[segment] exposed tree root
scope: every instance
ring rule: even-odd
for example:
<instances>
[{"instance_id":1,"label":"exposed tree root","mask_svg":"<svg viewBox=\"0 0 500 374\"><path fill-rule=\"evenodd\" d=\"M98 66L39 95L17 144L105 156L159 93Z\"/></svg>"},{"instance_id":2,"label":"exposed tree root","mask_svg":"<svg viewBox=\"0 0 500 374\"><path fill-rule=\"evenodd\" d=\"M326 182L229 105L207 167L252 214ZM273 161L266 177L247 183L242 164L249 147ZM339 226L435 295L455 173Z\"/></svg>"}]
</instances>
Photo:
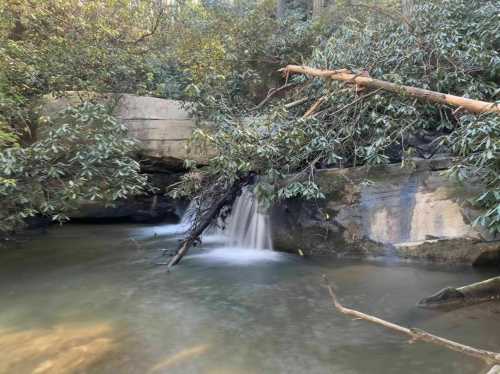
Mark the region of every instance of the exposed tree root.
<instances>
[{"instance_id":1,"label":"exposed tree root","mask_svg":"<svg viewBox=\"0 0 500 374\"><path fill-rule=\"evenodd\" d=\"M416 328L407 328L399 325L359 311L345 307L339 302L332 286L328 281L327 276L323 276L326 288L327 288L332 299L334 307L340 312L347 315L383 326L391 330L407 335L411 338L410 342L423 341L446 347L451 350L462 353L466 355L484 360L489 365L500 365L500 353L479 349L472 347L437 336Z\"/></svg>"}]
</instances>

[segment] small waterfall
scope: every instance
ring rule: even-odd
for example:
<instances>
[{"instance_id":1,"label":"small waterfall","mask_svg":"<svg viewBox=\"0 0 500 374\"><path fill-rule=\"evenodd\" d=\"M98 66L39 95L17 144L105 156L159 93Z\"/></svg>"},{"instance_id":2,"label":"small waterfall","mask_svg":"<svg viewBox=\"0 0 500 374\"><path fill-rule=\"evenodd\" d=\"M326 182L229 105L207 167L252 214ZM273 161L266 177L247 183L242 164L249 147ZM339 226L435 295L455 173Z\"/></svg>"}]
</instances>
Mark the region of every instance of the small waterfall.
<instances>
[{"instance_id":1,"label":"small waterfall","mask_svg":"<svg viewBox=\"0 0 500 374\"><path fill-rule=\"evenodd\" d=\"M215 262L219 264L229 264L232 266L247 266L255 263L280 261L284 259L283 255L276 251L272 251L272 245L270 225L270 219L268 215L262 212L256 197L250 189L243 189L242 193L235 201L232 207L230 216L225 219L225 226L223 221L208 229L203 236L202 242L216 244L216 246L207 251L202 251L198 254L191 254L191 256L206 261Z\"/></svg>"},{"instance_id":2,"label":"small waterfall","mask_svg":"<svg viewBox=\"0 0 500 374\"><path fill-rule=\"evenodd\" d=\"M189 229L193 221L198 208L197 201L198 200L195 199L191 200L188 206L184 212L179 223L179 225L181 225L187 229L185 230Z\"/></svg>"},{"instance_id":3,"label":"small waterfall","mask_svg":"<svg viewBox=\"0 0 500 374\"><path fill-rule=\"evenodd\" d=\"M184 235L189 229L193 220L197 209L196 200L192 200L187 208L184 212L179 223L175 224L171 224L165 225L159 228L155 229L155 234L160 235Z\"/></svg>"},{"instance_id":4,"label":"small waterfall","mask_svg":"<svg viewBox=\"0 0 500 374\"><path fill-rule=\"evenodd\" d=\"M261 211L259 204L253 192L248 189L243 189L242 193L236 200L233 206L226 230L227 246L232 247L252 249L272 249L272 245L269 216Z\"/></svg>"}]
</instances>

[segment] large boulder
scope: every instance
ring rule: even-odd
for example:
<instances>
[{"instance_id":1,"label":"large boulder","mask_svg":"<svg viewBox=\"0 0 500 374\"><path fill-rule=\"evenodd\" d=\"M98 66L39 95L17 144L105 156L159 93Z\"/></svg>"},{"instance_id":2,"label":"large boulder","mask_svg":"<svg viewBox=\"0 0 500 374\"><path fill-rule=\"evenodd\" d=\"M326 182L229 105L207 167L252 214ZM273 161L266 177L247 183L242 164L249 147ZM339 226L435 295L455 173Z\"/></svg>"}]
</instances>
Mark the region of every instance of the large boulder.
<instances>
[{"instance_id":1,"label":"large boulder","mask_svg":"<svg viewBox=\"0 0 500 374\"><path fill-rule=\"evenodd\" d=\"M398 165L391 165L369 169L365 167L358 168L319 170L315 180L326 194L326 199L314 201L288 200L273 209L272 215L274 244L278 249L294 252L300 250L307 254L335 254L341 256L388 256L457 263L483 263L500 262L500 242L483 229L470 225L479 212L467 204L467 199L477 193L476 187L457 185L441 174L450 165L447 157L434 160L415 160L411 167L402 168Z\"/></svg>"},{"instance_id":2,"label":"large boulder","mask_svg":"<svg viewBox=\"0 0 500 374\"><path fill-rule=\"evenodd\" d=\"M85 100L89 100L110 105L115 116L128 127L129 136L139 141L140 145L140 157L160 161L167 167L171 169L181 169L185 159L193 160L203 164L208 162L209 157L213 156L213 151L198 147L193 147L188 143L195 127L195 122L181 101L126 94L99 94L84 92L66 92L64 96L58 97L46 95L41 105L41 113L49 116L71 105L75 105Z\"/></svg>"}]
</instances>

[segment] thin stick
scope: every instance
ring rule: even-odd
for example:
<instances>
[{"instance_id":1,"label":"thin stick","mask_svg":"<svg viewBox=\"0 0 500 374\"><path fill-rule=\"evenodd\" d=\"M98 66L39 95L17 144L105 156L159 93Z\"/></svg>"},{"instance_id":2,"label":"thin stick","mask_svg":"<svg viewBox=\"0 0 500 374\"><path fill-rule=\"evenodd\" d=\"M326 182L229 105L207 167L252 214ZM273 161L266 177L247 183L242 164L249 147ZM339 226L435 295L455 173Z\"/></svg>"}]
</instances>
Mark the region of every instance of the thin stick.
<instances>
[{"instance_id":1,"label":"thin stick","mask_svg":"<svg viewBox=\"0 0 500 374\"><path fill-rule=\"evenodd\" d=\"M291 73L303 74L311 76L321 77L339 81L343 81L355 83L362 86L378 88L401 95L406 95L415 97L440 104L446 104L463 108L474 113L500 113L500 104L465 98L414 87L401 85L361 75L357 75L345 69L337 70L324 70L305 66L293 65L289 65L279 70L288 76Z\"/></svg>"},{"instance_id":2,"label":"thin stick","mask_svg":"<svg viewBox=\"0 0 500 374\"><path fill-rule=\"evenodd\" d=\"M331 116L339 113L352 106L370 96L375 94L380 91L381 91L381 89L377 89L365 95L360 96L360 97L348 104L347 104L333 113L329 114ZM314 116L319 115L322 111L314 114Z\"/></svg>"},{"instance_id":3,"label":"thin stick","mask_svg":"<svg viewBox=\"0 0 500 374\"><path fill-rule=\"evenodd\" d=\"M421 340L443 346L451 350L459 352L485 361L491 365L500 365L500 353L475 348L434 335L422 330L413 328L407 328L371 315L366 314L343 306L338 300L332 286L328 282L327 276L323 276L326 286L332 299L333 304L336 309L343 314L348 315L383 326L387 328L409 336L412 342Z\"/></svg>"},{"instance_id":4,"label":"thin stick","mask_svg":"<svg viewBox=\"0 0 500 374\"><path fill-rule=\"evenodd\" d=\"M258 105L251 109L251 111L255 111L259 109L265 105L273 96L283 91L296 86L299 84L297 83L287 83L282 86L278 88L271 90L268 94Z\"/></svg>"},{"instance_id":5,"label":"thin stick","mask_svg":"<svg viewBox=\"0 0 500 374\"><path fill-rule=\"evenodd\" d=\"M310 99L307 97L303 97L305 98L302 98L284 105L285 108L288 109L292 108L293 107L301 104L305 102Z\"/></svg>"},{"instance_id":6,"label":"thin stick","mask_svg":"<svg viewBox=\"0 0 500 374\"><path fill-rule=\"evenodd\" d=\"M309 117L315 113L316 111L326 99L326 96L322 96L324 97L321 97L305 112L302 118L306 118Z\"/></svg>"}]
</instances>

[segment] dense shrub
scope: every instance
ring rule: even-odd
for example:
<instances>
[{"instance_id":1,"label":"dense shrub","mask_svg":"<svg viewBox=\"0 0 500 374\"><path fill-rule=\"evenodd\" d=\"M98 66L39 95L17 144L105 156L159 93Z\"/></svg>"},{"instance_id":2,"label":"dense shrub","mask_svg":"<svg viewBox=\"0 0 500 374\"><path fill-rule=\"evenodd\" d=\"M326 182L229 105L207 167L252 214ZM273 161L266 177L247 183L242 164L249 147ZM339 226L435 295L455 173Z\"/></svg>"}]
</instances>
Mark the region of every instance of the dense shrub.
<instances>
[{"instance_id":1,"label":"dense shrub","mask_svg":"<svg viewBox=\"0 0 500 374\"><path fill-rule=\"evenodd\" d=\"M82 200L97 200L110 202L147 191L147 181L144 175L139 174L139 164L130 157L130 153L134 149L135 143L126 137L126 128L109 115L102 105L85 104L78 108L70 108L60 113L49 122L44 124L39 140L27 147L11 147L0 152L0 231L6 232L16 228L28 217L39 215L50 216L53 220L62 221L67 219L65 214L68 210L75 209Z\"/></svg>"},{"instance_id":2,"label":"dense shrub","mask_svg":"<svg viewBox=\"0 0 500 374\"><path fill-rule=\"evenodd\" d=\"M257 190L270 200L293 196L311 198L322 196L314 181L314 167L340 167L400 162L404 165L414 155L429 157L438 152L450 152L457 156L451 174L466 178L479 178L486 191L477 201L487 212L477 220L495 232L500 229L499 158L499 115L474 116L447 106L432 104L409 97L373 90L358 92L344 83L301 77L291 79L300 86L283 99L275 101L251 120L235 119L234 113L228 113L219 123L215 135L198 132L196 140L209 143L219 151L219 156L213 159L207 173L214 179L228 184L240 175L252 171L264 175ZM327 69L347 68L354 72L397 83L495 102L498 92L500 57L498 53L500 5L495 1L436 1L422 3L415 8L415 19L410 23L400 15L387 17L370 8L344 20L334 31L333 35L315 48L307 65ZM288 173L306 174L305 182L294 182L287 186L283 181ZM318 100L322 102L315 115L303 118L304 113ZM303 104L287 105L301 99Z\"/></svg>"}]
</instances>

